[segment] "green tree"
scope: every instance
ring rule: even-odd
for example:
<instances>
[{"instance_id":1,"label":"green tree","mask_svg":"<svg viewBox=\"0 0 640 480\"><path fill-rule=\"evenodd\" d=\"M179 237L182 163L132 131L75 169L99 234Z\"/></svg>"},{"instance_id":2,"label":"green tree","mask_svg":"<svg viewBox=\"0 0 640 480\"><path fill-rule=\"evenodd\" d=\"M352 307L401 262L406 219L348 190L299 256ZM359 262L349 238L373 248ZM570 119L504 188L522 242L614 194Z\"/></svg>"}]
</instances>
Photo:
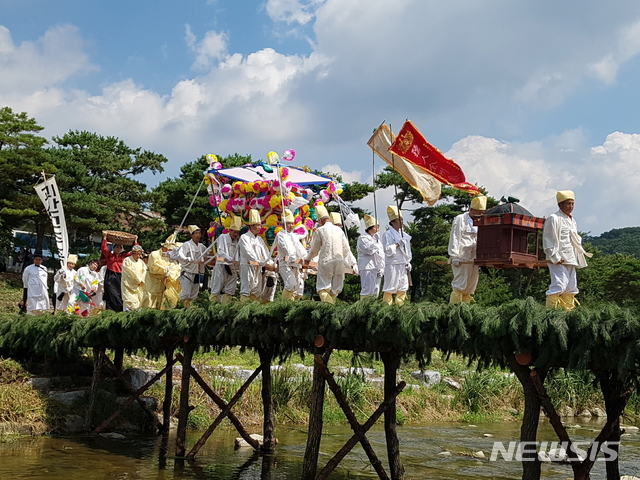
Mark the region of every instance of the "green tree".
<instances>
[{"instance_id":1,"label":"green tree","mask_svg":"<svg viewBox=\"0 0 640 480\"><path fill-rule=\"evenodd\" d=\"M46 156L42 147L46 144L48 140L36 134L44 129L32 118L28 117L26 112L16 113L9 107L2 107L0 111L0 170L2 174L0 178L0 246L6 249L12 238L11 231L29 220L43 220L43 207L33 188L40 178L43 169L54 170L46 161ZM41 243L37 246L42 247Z\"/></svg>"},{"instance_id":2,"label":"green tree","mask_svg":"<svg viewBox=\"0 0 640 480\"><path fill-rule=\"evenodd\" d=\"M85 131L71 131L61 137L54 137L55 146L48 151L51 163L57 171L56 179L61 192L68 228L72 237L88 237L92 234L107 229L130 231L137 234L147 228L162 228L163 222L140 215L151 202L153 197L145 184L134 178L146 172L155 174L163 171L163 165L167 160L163 155L138 148L131 148L116 137L105 137L98 134Z\"/></svg>"},{"instance_id":3,"label":"green tree","mask_svg":"<svg viewBox=\"0 0 640 480\"><path fill-rule=\"evenodd\" d=\"M209 228L210 222L214 219L212 207L209 202L209 195L205 184L203 184L204 173L210 165L205 154L196 160L182 165L180 175L176 178L170 178L162 182L153 189L153 196L152 209L162 214L165 218L166 226L165 230L157 233L157 241L171 234L181 223L184 218L184 225L196 224L205 232ZM251 156L243 156L236 153L219 159L224 168L238 167L251 162ZM185 219L185 216L193 200L193 205Z\"/></svg>"}]
</instances>

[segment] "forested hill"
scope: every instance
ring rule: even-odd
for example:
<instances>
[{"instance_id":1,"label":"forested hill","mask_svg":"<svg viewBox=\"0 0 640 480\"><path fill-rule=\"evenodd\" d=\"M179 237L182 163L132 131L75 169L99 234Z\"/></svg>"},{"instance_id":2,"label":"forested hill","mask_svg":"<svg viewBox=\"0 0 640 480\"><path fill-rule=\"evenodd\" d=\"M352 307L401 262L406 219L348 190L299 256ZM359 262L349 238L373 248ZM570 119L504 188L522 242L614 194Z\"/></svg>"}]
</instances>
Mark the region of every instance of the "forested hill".
<instances>
[{"instance_id":1,"label":"forested hill","mask_svg":"<svg viewBox=\"0 0 640 480\"><path fill-rule=\"evenodd\" d=\"M589 243L601 250L603 254L611 254L620 253L633 255L640 259L640 227L624 227L626 228L614 229L595 237L585 237L584 242Z\"/></svg>"}]
</instances>

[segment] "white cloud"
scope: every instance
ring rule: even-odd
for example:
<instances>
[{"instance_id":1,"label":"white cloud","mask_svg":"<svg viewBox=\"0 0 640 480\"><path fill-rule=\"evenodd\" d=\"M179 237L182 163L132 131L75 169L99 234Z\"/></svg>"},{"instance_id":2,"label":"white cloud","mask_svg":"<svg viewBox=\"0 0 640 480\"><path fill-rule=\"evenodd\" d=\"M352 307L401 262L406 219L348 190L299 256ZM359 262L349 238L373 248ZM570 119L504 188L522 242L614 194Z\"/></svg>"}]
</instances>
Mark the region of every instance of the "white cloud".
<instances>
[{"instance_id":1,"label":"white cloud","mask_svg":"<svg viewBox=\"0 0 640 480\"><path fill-rule=\"evenodd\" d=\"M304 25L310 22L314 17L316 9L326 1L324 0L307 0L306 2L297 0L267 0L266 5L266 12L273 21L280 22L285 22L289 24L296 23Z\"/></svg>"},{"instance_id":2,"label":"white cloud","mask_svg":"<svg viewBox=\"0 0 640 480\"><path fill-rule=\"evenodd\" d=\"M227 56L227 48L228 44L226 34L213 31L208 31L202 40L198 41L195 35L192 31L190 25L186 25L185 41L187 45L196 56L194 66L198 70L209 70L213 65L215 61L219 61L223 59Z\"/></svg>"},{"instance_id":3,"label":"white cloud","mask_svg":"<svg viewBox=\"0 0 640 480\"><path fill-rule=\"evenodd\" d=\"M95 71L97 67L91 64L88 57L84 52L84 41L80 36L77 28L70 25L63 25L51 28L39 39L33 42L24 42L19 45L14 44L10 31L0 24L0 92L11 92L15 94L29 93L38 89L60 84L74 75Z\"/></svg>"},{"instance_id":4,"label":"white cloud","mask_svg":"<svg viewBox=\"0 0 640 480\"><path fill-rule=\"evenodd\" d=\"M339 175L345 183L357 182L361 182L363 172L355 170L353 171L345 171L340 165L336 164L329 164L329 165L322 166L320 170L325 173L331 175Z\"/></svg>"}]
</instances>

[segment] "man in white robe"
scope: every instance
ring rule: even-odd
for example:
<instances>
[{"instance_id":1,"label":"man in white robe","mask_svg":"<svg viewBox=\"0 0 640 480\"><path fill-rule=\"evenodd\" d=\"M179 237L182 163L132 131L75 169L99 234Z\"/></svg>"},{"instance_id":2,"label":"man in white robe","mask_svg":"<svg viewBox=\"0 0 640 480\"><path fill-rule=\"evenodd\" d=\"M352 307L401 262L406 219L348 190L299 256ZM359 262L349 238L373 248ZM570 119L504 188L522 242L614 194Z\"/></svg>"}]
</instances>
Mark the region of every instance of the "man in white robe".
<instances>
[{"instance_id":1,"label":"man in white robe","mask_svg":"<svg viewBox=\"0 0 640 480\"><path fill-rule=\"evenodd\" d=\"M355 266L351 262L352 254L345 234L340 228L331 223L329 214L324 206L320 205L316 207L316 210L319 226L314 233L309 252L306 258L306 263L318 255L318 271L316 281L316 288L320 297L321 301L334 304L337 296L343 290L345 271Z\"/></svg>"},{"instance_id":2,"label":"man in white robe","mask_svg":"<svg viewBox=\"0 0 640 480\"><path fill-rule=\"evenodd\" d=\"M390 305L393 303L393 295L395 295L395 301L397 305L403 305L406 300L409 283L412 255L410 243L412 237L402 230L403 222L401 214L396 206L388 206L387 211L390 228L383 233L382 242L385 253L385 266L383 292L383 301Z\"/></svg>"},{"instance_id":3,"label":"man in white robe","mask_svg":"<svg viewBox=\"0 0 640 480\"><path fill-rule=\"evenodd\" d=\"M306 256L306 251L302 245L298 236L293 232L295 221L293 214L290 210L285 209L283 217L285 228L278 233L275 238L275 242L278 252L277 257L280 276L282 277L283 285L282 299L295 300L299 293L300 287L302 281L302 263Z\"/></svg>"},{"instance_id":4,"label":"man in white robe","mask_svg":"<svg viewBox=\"0 0 640 480\"><path fill-rule=\"evenodd\" d=\"M25 290L26 312L29 315L39 315L46 313L50 310L50 304L47 284L48 280L48 275L46 267L42 265L43 259L42 253L38 251L33 254L33 263L25 268L22 275L23 285Z\"/></svg>"},{"instance_id":5,"label":"man in white robe","mask_svg":"<svg viewBox=\"0 0 640 480\"><path fill-rule=\"evenodd\" d=\"M204 271L205 257L206 247L200 243L201 235L201 231L199 227L195 225L189 225L188 230L192 239L182 244L178 252L178 258L182 268L180 279L181 290L180 297L185 307L189 306L193 300L197 299L200 289L200 278Z\"/></svg>"},{"instance_id":6,"label":"man in white robe","mask_svg":"<svg viewBox=\"0 0 640 480\"><path fill-rule=\"evenodd\" d=\"M74 254L68 255L65 268L61 268L54 276L54 295L56 299L55 311L63 311L69 313L73 313L70 309L70 306L72 310L74 306L74 299L71 298L74 285L74 280L77 273L75 269L76 263L77 265L78 256Z\"/></svg>"},{"instance_id":7,"label":"man in white robe","mask_svg":"<svg viewBox=\"0 0 640 480\"><path fill-rule=\"evenodd\" d=\"M365 215L364 218L366 232L359 236L357 243L358 263L358 268L361 280L361 287L360 298L377 298L379 294L381 280L384 272L385 258L384 250L379 235L379 226L375 218L369 215Z\"/></svg>"},{"instance_id":8,"label":"man in white robe","mask_svg":"<svg viewBox=\"0 0 640 480\"><path fill-rule=\"evenodd\" d=\"M229 232L221 234L215 242L217 249L211 287L211 291L212 299L221 303L226 304L230 302L235 294L237 285L239 262L239 252L238 247L240 235L240 231L242 227L242 219L238 216L232 216L229 228Z\"/></svg>"},{"instance_id":9,"label":"man in white robe","mask_svg":"<svg viewBox=\"0 0 640 480\"><path fill-rule=\"evenodd\" d=\"M455 217L451 227L448 251L453 272L452 291L449 304L472 302L479 278L479 267L473 264L476 256L477 238L478 227L473 225L473 218L482 215L486 210L487 196L477 196L472 199L469 211Z\"/></svg>"},{"instance_id":10,"label":"man in white robe","mask_svg":"<svg viewBox=\"0 0 640 480\"><path fill-rule=\"evenodd\" d=\"M576 270L588 266L585 257L593 256L582 248L582 239L578 233L577 223L572 215L575 202L575 195L573 191L567 190L557 192L556 198L559 208L557 212L551 215L545 220L543 234L543 246L547 259L551 262L548 266L551 279L551 283L547 293L546 306L550 308L562 308L568 311L572 310L577 302L575 296L579 293L577 282Z\"/></svg>"},{"instance_id":11,"label":"man in white robe","mask_svg":"<svg viewBox=\"0 0 640 480\"><path fill-rule=\"evenodd\" d=\"M251 209L248 222L249 230L241 236L238 244L240 261L240 276L241 282L240 301L258 300L266 303L271 302L276 280L274 263L271 258L269 249L264 241L259 235L262 226L259 212Z\"/></svg>"}]
</instances>

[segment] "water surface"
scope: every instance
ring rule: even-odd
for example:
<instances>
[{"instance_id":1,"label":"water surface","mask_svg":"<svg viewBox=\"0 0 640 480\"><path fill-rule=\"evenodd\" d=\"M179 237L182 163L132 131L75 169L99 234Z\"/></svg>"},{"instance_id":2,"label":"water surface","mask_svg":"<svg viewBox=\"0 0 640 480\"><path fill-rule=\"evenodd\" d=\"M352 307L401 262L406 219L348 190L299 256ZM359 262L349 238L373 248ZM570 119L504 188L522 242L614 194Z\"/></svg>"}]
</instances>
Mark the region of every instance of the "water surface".
<instances>
[{"instance_id":1,"label":"water surface","mask_svg":"<svg viewBox=\"0 0 640 480\"><path fill-rule=\"evenodd\" d=\"M239 435L231 428L218 429L211 437L194 462L183 462L173 457L175 436L127 435L122 440L97 436L25 438L0 444L0 479L30 479L71 480L106 479L139 480L153 479L268 480L299 479L306 440L306 428L278 426L276 431L279 442L274 456L262 456L249 449L234 450L234 438ZM520 426L518 422L471 425L454 423L399 427L400 446L407 479L433 479L454 480L474 478L497 479L519 479L521 475L520 462L499 460L495 462L488 461L494 441L509 442L518 440ZM356 480L377 478L359 444L344 460L329 478L333 480ZM325 427L321 448L319 469L338 451L351 435L349 427ZM623 438L620 466L623 474L640 475L640 435L632 434ZM569 430L573 440L591 441L596 436L601 424L580 420L581 427ZM386 454L383 427L377 426L367 435L374 449L386 466ZM543 478L572 478L571 468L567 465L544 465ZM552 428L546 423L540 427L539 440L556 441ZM595 462L592 479L605 479L604 462ZM188 448L199 438L198 432L190 432L187 441ZM485 460L473 458L471 454L481 450L488 456ZM444 450L452 452L451 457L437 455ZM259 428L249 430L258 432Z\"/></svg>"}]
</instances>

